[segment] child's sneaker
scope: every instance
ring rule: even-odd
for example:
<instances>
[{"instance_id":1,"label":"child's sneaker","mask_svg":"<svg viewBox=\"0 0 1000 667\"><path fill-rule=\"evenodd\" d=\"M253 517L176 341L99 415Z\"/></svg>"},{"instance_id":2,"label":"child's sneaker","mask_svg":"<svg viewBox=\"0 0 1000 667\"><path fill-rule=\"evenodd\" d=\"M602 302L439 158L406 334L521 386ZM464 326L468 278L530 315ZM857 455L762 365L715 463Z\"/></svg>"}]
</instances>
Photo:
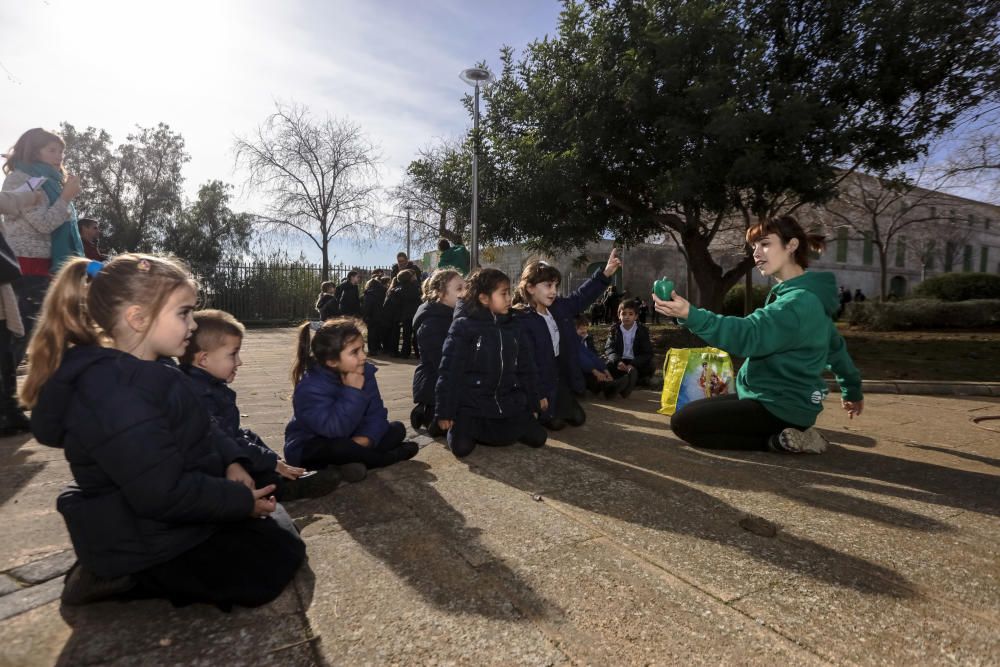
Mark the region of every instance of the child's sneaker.
<instances>
[{"instance_id":1,"label":"child's sneaker","mask_svg":"<svg viewBox=\"0 0 1000 667\"><path fill-rule=\"evenodd\" d=\"M424 406L421 404L416 404L410 414L410 422L413 430L418 431L424 426L425 412Z\"/></svg>"},{"instance_id":2,"label":"child's sneaker","mask_svg":"<svg viewBox=\"0 0 1000 667\"><path fill-rule=\"evenodd\" d=\"M419 446L414 441L403 441L395 451L399 458L396 460L401 461L412 459L419 451Z\"/></svg>"},{"instance_id":3,"label":"child's sneaker","mask_svg":"<svg viewBox=\"0 0 1000 667\"><path fill-rule=\"evenodd\" d=\"M63 603L67 605L81 605L116 597L128 592L134 588L137 582L129 575L115 578L109 578L99 577L83 567L78 561L72 567L66 576L61 597Z\"/></svg>"},{"instance_id":4,"label":"child's sneaker","mask_svg":"<svg viewBox=\"0 0 1000 667\"><path fill-rule=\"evenodd\" d=\"M343 481L354 483L362 481L366 478L368 470L365 464L359 462L337 465L337 469Z\"/></svg>"},{"instance_id":5,"label":"child's sneaker","mask_svg":"<svg viewBox=\"0 0 1000 667\"><path fill-rule=\"evenodd\" d=\"M786 428L778 434L770 439L768 445L770 450L791 453L808 453L819 454L826 451L828 442L820 433L813 428L809 428L804 431L794 428Z\"/></svg>"},{"instance_id":6,"label":"child's sneaker","mask_svg":"<svg viewBox=\"0 0 1000 667\"><path fill-rule=\"evenodd\" d=\"M638 380L638 374L636 368L630 368L627 374L621 377L626 378L627 382L619 394L623 397L621 398L626 398L635 390Z\"/></svg>"}]
</instances>

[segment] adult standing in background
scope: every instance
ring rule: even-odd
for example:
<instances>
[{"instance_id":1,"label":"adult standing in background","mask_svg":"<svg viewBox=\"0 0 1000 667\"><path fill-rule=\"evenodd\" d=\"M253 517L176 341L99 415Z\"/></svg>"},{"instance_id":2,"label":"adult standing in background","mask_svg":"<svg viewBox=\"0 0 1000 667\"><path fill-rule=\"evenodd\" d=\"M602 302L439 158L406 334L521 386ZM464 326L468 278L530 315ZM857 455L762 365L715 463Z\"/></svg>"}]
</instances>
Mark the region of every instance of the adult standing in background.
<instances>
[{"instance_id":1,"label":"adult standing in background","mask_svg":"<svg viewBox=\"0 0 1000 667\"><path fill-rule=\"evenodd\" d=\"M100 233L100 225L99 221L89 218L81 218L78 222L79 231L83 244L85 255L89 259L97 261L105 261L106 257L101 252L97 244Z\"/></svg>"},{"instance_id":2,"label":"adult standing in background","mask_svg":"<svg viewBox=\"0 0 1000 667\"><path fill-rule=\"evenodd\" d=\"M470 255L468 250L462 245L458 245L452 246L450 242L443 238L438 241L439 259L437 269L454 269L464 276L468 274L470 269Z\"/></svg>"},{"instance_id":3,"label":"adult standing in background","mask_svg":"<svg viewBox=\"0 0 1000 667\"><path fill-rule=\"evenodd\" d=\"M413 271L414 275L418 280L422 274L421 268L408 259L408 255L404 252L399 252L397 255L397 263L392 267L391 278L395 278L400 271L407 270Z\"/></svg>"},{"instance_id":4,"label":"adult standing in background","mask_svg":"<svg viewBox=\"0 0 1000 667\"><path fill-rule=\"evenodd\" d=\"M77 215L72 202L81 190L80 178L65 173L62 165L65 143L59 135L40 128L34 128L24 133L9 152L3 170L6 176L1 190L10 191L41 188L46 196L48 205L22 210L20 214L5 216L3 230L5 238L18 259L22 276L13 283L25 332L15 354L16 364L23 356L49 283L49 278L71 256L84 256L84 250L77 223Z\"/></svg>"}]
</instances>

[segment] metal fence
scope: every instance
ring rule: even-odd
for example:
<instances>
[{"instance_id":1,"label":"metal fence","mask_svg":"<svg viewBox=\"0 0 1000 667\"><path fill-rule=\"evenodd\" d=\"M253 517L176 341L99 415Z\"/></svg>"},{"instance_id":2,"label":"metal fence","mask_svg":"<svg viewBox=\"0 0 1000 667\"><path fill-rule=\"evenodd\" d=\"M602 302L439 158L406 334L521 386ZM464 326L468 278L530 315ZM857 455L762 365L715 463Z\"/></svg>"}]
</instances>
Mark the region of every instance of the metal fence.
<instances>
[{"instance_id":1,"label":"metal fence","mask_svg":"<svg viewBox=\"0 0 1000 667\"><path fill-rule=\"evenodd\" d=\"M314 306L319 294L322 281L322 269L320 265L303 264L279 265L262 263L245 265L234 264L220 265L212 275L201 279L203 307L225 310L246 324L275 324L294 323L317 317ZM389 275L390 267L354 266L341 264L330 266L329 280L339 282L352 270L358 270L362 276L360 290L376 268L381 268Z\"/></svg>"}]
</instances>

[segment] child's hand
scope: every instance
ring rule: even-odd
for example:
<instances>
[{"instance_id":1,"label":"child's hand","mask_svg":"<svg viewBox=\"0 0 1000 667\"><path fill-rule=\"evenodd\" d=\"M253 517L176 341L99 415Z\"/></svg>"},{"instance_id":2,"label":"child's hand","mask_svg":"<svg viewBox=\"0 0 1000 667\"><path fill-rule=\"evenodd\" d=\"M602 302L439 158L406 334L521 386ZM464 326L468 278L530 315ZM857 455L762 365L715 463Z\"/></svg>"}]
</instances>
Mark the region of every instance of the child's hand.
<instances>
[{"instance_id":1,"label":"child's hand","mask_svg":"<svg viewBox=\"0 0 1000 667\"><path fill-rule=\"evenodd\" d=\"M363 447L369 447L372 443L371 439L365 436L359 436L355 436L350 439L355 442L355 443Z\"/></svg>"},{"instance_id":2,"label":"child's hand","mask_svg":"<svg viewBox=\"0 0 1000 667\"><path fill-rule=\"evenodd\" d=\"M345 385L360 390L363 388L365 380L364 373L351 372L342 376L342 380Z\"/></svg>"},{"instance_id":3,"label":"child's hand","mask_svg":"<svg viewBox=\"0 0 1000 667\"><path fill-rule=\"evenodd\" d=\"M62 190L61 197L66 201L71 201L82 191L82 187L80 177L77 175L69 175L67 178Z\"/></svg>"},{"instance_id":4,"label":"child's hand","mask_svg":"<svg viewBox=\"0 0 1000 667\"><path fill-rule=\"evenodd\" d=\"M847 411L850 419L853 419L854 416L860 416L862 413L864 405L864 401L842 401L842 405L845 411Z\"/></svg>"},{"instance_id":5,"label":"child's hand","mask_svg":"<svg viewBox=\"0 0 1000 667\"><path fill-rule=\"evenodd\" d=\"M599 379L604 382L610 382L614 380L613 376L607 371L604 371L600 373Z\"/></svg>"},{"instance_id":6,"label":"child's hand","mask_svg":"<svg viewBox=\"0 0 1000 667\"><path fill-rule=\"evenodd\" d=\"M303 468L291 466L279 459L276 466L276 472L281 476L287 479L292 480L298 479L301 475L305 473L305 469Z\"/></svg>"},{"instance_id":7,"label":"child's hand","mask_svg":"<svg viewBox=\"0 0 1000 667\"><path fill-rule=\"evenodd\" d=\"M235 462L228 465L226 472L226 479L240 483L246 486L251 490L255 490L255 483L251 476L246 471L241 464Z\"/></svg>"},{"instance_id":8,"label":"child's hand","mask_svg":"<svg viewBox=\"0 0 1000 667\"><path fill-rule=\"evenodd\" d=\"M681 319L687 319L689 314L690 305L688 301L682 297L678 295L676 291L672 291L671 295L672 299L669 301L662 300L653 293L652 297L654 304L654 308L657 312L666 316Z\"/></svg>"},{"instance_id":9,"label":"child's hand","mask_svg":"<svg viewBox=\"0 0 1000 667\"><path fill-rule=\"evenodd\" d=\"M613 248L609 257L604 271L604 275L609 278L613 276L618 270L622 264L621 260L618 255L619 251L617 248Z\"/></svg>"},{"instance_id":10,"label":"child's hand","mask_svg":"<svg viewBox=\"0 0 1000 667\"><path fill-rule=\"evenodd\" d=\"M623 361L619 361L617 365L617 370L624 372L628 372L629 368L627 364Z\"/></svg>"},{"instance_id":11,"label":"child's hand","mask_svg":"<svg viewBox=\"0 0 1000 667\"><path fill-rule=\"evenodd\" d=\"M549 404L547 398L542 398L539 404L541 412L545 412L548 410L548 406Z\"/></svg>"},{"instance_id":12,"label":"child's hand","mask_svg":"<svg viewBox=\"0 0 1000 667\"><path fill-rule=\"evenodd\" d=\"M250 515L253 518L264 518L276 509L276 500L272 495L275 489L275 485L271 484L259 490L253 490L254 500L254 507Z\"/></svg>"},{"instance_id":13,"label":"child's hand","mask_svg":"<svg viewBox=\"0 0 1000 667\"><path fill-rule=\"evenodd\" d=\"M454 424L454 420L442 419L438 421L438 427L442 430L446 432L450 430Z\"/></svg>"}]
</instances>

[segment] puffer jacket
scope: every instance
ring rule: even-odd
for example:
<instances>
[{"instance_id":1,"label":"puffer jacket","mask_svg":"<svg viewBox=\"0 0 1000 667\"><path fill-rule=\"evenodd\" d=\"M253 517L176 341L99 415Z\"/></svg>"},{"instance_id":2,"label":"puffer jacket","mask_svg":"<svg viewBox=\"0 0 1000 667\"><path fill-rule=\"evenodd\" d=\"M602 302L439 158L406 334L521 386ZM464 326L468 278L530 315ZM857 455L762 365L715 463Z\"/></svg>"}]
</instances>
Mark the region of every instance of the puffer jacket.
<instances>
[{"instance_id":1,"label":"puffer jacket","mask_svg":"<svg viewBox=\"0 0 1000 667\"><path fill-rule=\"evenodd\" d=\"M420 361L413 375L413 399L415 403L433 405L436 384L443 346L454 316L454 308L435 301L422 303L413 319L413 329L416 335L420 352Z\"/></svg>"},{"instance_id":2,"label":"puffer jacket","mask_svg":"<svg viewBox=\"0 0 1000 667\"><path fill-rule=\"evenodd\" d=\"M437 419L454 420L459 413L469 416L491 418L518 416L528 412L536 412L539 408L536 370L530 346L516 320L509 314L495 315L482 308L467 310L465 304L460 301L443 347L435 391L435 414Z\"/></svg>"},{"instance_id":3,"label":"puffer jacket","mask_svg":"<svg viewBox=\"0 0 1000 667\"><path fill-rule=\"evenodd\" d=\"M56 373L45 383L31 415L32 432L40 443L63 449L75 482L60 494L56 506L63 516L80 563L99 576L116 577L137 572L170 560L208 539L222 522L248 519L255 502L249 488L225 478L226 467L232 462L248 463L244 453L210 418L183 374L176 367L139 359L122 351L94 346L78 346L67 350Z\"/></svg>"}]
</instances>

